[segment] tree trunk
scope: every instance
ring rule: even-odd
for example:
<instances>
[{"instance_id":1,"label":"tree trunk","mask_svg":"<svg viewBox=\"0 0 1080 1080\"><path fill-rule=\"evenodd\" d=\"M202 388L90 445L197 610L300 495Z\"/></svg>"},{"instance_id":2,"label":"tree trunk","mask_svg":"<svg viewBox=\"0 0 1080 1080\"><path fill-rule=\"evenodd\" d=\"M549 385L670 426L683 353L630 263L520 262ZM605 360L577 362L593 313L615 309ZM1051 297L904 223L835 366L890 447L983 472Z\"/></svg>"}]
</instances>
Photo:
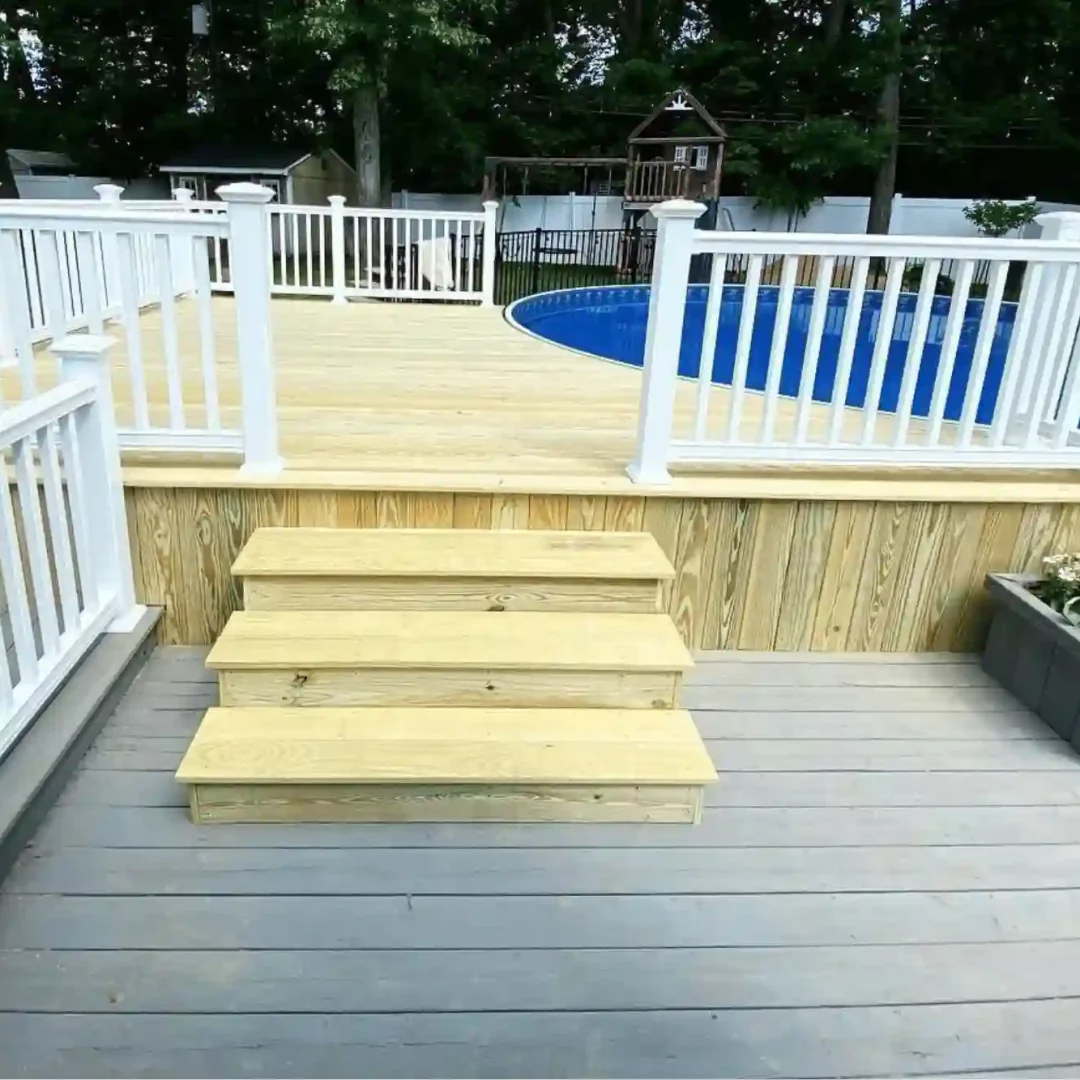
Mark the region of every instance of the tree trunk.
<instances>
[{"instance_id":1,"label":"tree trunk","mask_svg":"<svg viewBox=\"0 0 1080 1080\"><path fill-rule=\"evenodd\" d=\"M838 43L842 32L847 5L847 0L829 0L829 4L824 17L824 43L829 50L834 49Z\"/></svg>"},{"instance_id":2,"label":"tree trunk","mask_svg":"<svg viewBox=\"0 0 1080 1080\"><path fill-rule=\"evenodd\" d=\"M879 124L887 137L887 151L878 168L872 191L867 226L867 234L888 234L890 225L893 197L895 193L899 140L901 64L902 60L901 47L903 0L884 0L881 21L881 33L885 35L888 50L887 69L878 106Z\"/></svg>"},{"instance_id":3,"label":"tree trunk","mask_svg":"<svg viewBox=\"0 0 1080 1080\"><path fill-rule=\"evenodd\" d=\"M378 92L374 86L364 86L354 90L352 103L354 159L357 178L357 197L359 206L379 206L381 199L380 137Z\"/></svg>"},{"instance_id":4,"label":"tree trunk","mask_svg":"<svg viewBox=\"0 0 1080 1080\"><path fill-rule=\"evenodd\" d=\"M0 199L12 199L20 197L11 167L10 161L7 155L6 148L0 146Z\"/></svg>"}]
</instances>

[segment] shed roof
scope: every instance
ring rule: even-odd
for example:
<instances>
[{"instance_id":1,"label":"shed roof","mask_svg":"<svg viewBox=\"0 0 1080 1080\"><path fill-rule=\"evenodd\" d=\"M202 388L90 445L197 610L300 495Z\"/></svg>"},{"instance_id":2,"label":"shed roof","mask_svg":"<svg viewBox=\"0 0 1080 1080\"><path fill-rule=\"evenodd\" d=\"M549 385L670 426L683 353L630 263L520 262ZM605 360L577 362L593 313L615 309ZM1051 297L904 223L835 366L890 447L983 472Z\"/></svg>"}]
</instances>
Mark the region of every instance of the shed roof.
<instances>
[{"instance_id":1,"label":"shed roof","mask_svg":"<svg viewBox=\"0 0 1080 1080\"><path fill-rule=\"evenodd\" d=\"M7 149L7 155L14 165L18 165L28 168L69 168L74 169L74 162L66 153L51 151L45 151L18 149Z\"/></svg>"},{"instance_id":2,"label":"shed roof","mask_svg":"<svg viewBox=\"0 0 1080 1080\"><path fill-rule=\"evenodd\" d=\"M166 172L189 171L251 172L260 173L287 173L311 156L311 152L293 147L264 146L222 146L206 145L175 156L159 166L160 170Z\"/></svg>"}]
</instances>

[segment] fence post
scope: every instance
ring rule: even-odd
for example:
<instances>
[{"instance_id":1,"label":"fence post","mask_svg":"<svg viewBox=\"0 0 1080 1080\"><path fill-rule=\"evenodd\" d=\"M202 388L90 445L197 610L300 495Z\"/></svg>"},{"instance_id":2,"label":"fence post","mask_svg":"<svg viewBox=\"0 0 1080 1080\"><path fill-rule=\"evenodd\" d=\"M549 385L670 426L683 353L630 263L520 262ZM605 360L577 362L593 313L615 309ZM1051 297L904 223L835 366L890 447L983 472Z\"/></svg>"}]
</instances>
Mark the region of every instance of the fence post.
<instances>
[{"instance_id":1,"label":"fence post","mask_svg":"<svg viewBox=\"0 0 1080 1080\"><path fill-rule=\"evenodd\" d=\"M203 237L187 237L170 235L170 252L175 286L180 293L190 294L196 291L194 244L207 242ZM194 194L190 189L176 188L171 192L178 209L189 213L193 212L191 205Z\"/></svg>"},{"instance_id":2,"label":"fence post","mask_svg":"<svg viewBox=\"0 0 1080 1080\"><path fill-rule=\"evenodd\" d=\"M539 225L534 231L533 254L532 268L530 280L530 294L535 294L539 292L539 281L542 241L543 235L543 228Z\"/></svg>"},{"instance_id":3,"label":"fence post","mask_svg":"<svg viewBox=\"0 0 1080 1080\"><path fill-rule=\"evenodd\" d=\"M120 283L118 239L115 233L102 234L103 284L103 304L108 314L112 315L120 312ZM113 184L100 184L93 187L102 203L109 204L119 210L123 187Z\"/></svg>"},{"instance_id":4,"label":"fence post","mask_svg":"<svg viewBox=\"0 0 1080 1080\"><path fill-rule=\"evenodd\" d=\"M242 472L277 473L283 467L278 448L276 398L276 375L272 344L268 236L266 205L275 196L271 189L250 182L241 182L218 187L217 194L226 203L229 228L230 273L235 297L238 355L241 384L244 461Z\"/></svg>"},{"instance_id":5,"label":"fence post","mask_svg":"<svg viewBox=\"0 0 1080 1080\"><path fill-rule=\"evenodd\" d=\"M635 457L626 470L635 483L661 484L671 482L667 462L672 433L679 358L689 278L695 220L707 209L704 205L684 200L671 200L651 209L658 222L649 304Z\"/></svg>"},{"instance_id":6,"label":"fence post","mask_svg":"<svg viewBox=\"0 0 1080 1080\"><path fill-rule=\"evenodd\" d=\"M497 219L498 201L488 200L483 203L485 217L482 235L482 270L481 275L483 296L482 306L489 307L494 306L495 300L496 253L497 239ZM470 251L470 258L475 258L474 253Z\"/></svg>"},{"instance_id":7,"label":"fence post","mask_svg":"<svg viewBox=\"0 0 1080 1080\"><path fill-rule=\"evenodd\" d=\"M330 219L331 227L331 254L333 295L332 304L343 304L347 302L345 294L346 282L344 211L345 197L341 195L329 195L328 200L331 207Z\"/></svg>"},{"instance_id":8,"label":"fence post","mask_svg":"<svg viewBox=\"0 0 1080 1080\"><path fill-rule=\"evenodd\" d=\"M112 593L118 599L116 616L108 629L113 632L131 631L145 611L145 607L136 603L133 571L108 356L108 351L114 342L111 337L78 334L67 336L52 344L51 349L59 359L61 379L65 381L79 380L94 383L97 399L92 407L79 409L74 420L79 451L78 464L83 506L88 517L86 536L95 581L82 583L84 589L95 588L99 599ZM64 470L72 470L77 463L65 460Z\"/></svg>"}]
</instances>

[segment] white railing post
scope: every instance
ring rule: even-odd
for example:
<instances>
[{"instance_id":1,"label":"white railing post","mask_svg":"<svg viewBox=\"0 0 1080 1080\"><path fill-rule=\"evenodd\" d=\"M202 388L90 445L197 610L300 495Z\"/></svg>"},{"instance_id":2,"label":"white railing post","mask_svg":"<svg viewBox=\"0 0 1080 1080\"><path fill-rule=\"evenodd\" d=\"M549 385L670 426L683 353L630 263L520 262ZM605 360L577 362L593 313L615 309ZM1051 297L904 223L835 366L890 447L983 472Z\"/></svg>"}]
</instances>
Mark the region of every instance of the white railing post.
<instances>
[{"instance_id":1,"label":"white railing post","mask_svg":"<svg viewBox=\"0 0 1080 1080\"><path fill-rule=\"evenodd\" d=\"M483 202L484 218L482 245L482 306L487 307L494 306L495 286L497 210L499 205L497 201L490 200ZM471 250L469 254L473 258Z\"/></svg>"},{"instance_id":2,"label":"white railing post","mask_svg":"<svg viewBox=\"0 0 1080 1080\"><path fill-rule=\"evenodd\" d=\"M189 237L170 235L170 255L173 273L174 285L178 294L189 294L196 291L194 244L207 242L201 237ZM191 205L194 194L189 188L175 188L172 193L177 210L189 213L194 212Z\"/></svg>"},{"instance_id":3,"label":"white railing post","mask_svg":"<svg viewBox=\"0 0 1080 1080\"><path fill-rule=\"evenodd\" d=\"M108 314L113 315L119 313L121 292L120 281L118 241L116 233L102 235L103 279L103 303ZM101 201L119 209L123 187L113 184L101 184L93 186Z\"/></svg>"},{"instance_id":4,"label":"white railing post","mask_svg":"<svg viewBox=\"0 0 1080 1080\"><path fill-rule=\"evenodd\" d=\"M649 304L635 457L626 470L636 483L661 484L671 482L667 464L673 426L679 357L688 287L695 221L706 209L704 205L684 200L671 200L651 209L658 222ZM713 258L723 258L723 254L714 254Z\"/></svg>"},{"instance_id":5,"label":"white railing post","mask_svg":"<svg viewBox=\"0 0 1080 1080\"><path fill-rule=\"evenodd\" d=\"M333 296L332 304L346 304L346 264L344 214L345 197L341 195L332 195L327 197L331 207L330 219L331 227L331 253Z\"/></svg>"},{"instance_id":6,"label":"white railing post","mask_svg":"<svg viewBox=\"0 0 1080 1080\"><path fill-rule=\"evenodd\" d=\"M99 601L115 595L117 604L116 614L109 630L123 633L133 628L146 609L136 603L132 562L108 357L108 350L114 342L110 337L78 334L67 336L52 344L51 349L59 359L62 381L90 381L96 388L94 405L78 410L74 419L79 460L65 460L64 467L81 490L83 505L93 522L86 535L94 582L83 582L83 590L96 589ZM73 478L70 471L76 469L79 475Z\"/></svg>"},{"instance_id":7,"label":"white railing post","mask_svg":"<svg viewBox=\"0 0 1080 1080\"><path fill-rule=\"evenodd\" d=\"M253 183L242 182L219 187L216 194L226 203L229 228L230 276L235 298L238 357L241 383L244 460L243 471L269 473L281 471L282 463L278 449L276 399L276 375L272 344L269 269L270 260L266 206L275 195L270 189Z\"/></svg>"}]
</instances>

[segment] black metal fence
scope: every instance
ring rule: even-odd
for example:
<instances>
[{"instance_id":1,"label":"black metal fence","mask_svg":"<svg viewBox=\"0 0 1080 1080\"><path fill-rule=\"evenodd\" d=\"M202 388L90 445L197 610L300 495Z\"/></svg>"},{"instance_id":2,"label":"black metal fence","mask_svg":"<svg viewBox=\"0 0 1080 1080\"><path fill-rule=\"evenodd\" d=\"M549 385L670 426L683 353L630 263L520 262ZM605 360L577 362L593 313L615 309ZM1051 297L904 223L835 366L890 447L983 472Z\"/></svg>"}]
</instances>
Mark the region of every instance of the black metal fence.
<instances>
[{"instance_id":1,"label":"black metal fence","mask_svg":"<svg viewBox=\"0 0 1080 1080\"><path fill-rule=\"evenodd\" d=\"M533 230L500 233L497 238L496 253L495 302L500 305L508 304L521 297L555 289L618 284L635 284L648 282L651 277L655 247L655 231L638 228L629 229Z\"/></svg>"}]
</instances>

